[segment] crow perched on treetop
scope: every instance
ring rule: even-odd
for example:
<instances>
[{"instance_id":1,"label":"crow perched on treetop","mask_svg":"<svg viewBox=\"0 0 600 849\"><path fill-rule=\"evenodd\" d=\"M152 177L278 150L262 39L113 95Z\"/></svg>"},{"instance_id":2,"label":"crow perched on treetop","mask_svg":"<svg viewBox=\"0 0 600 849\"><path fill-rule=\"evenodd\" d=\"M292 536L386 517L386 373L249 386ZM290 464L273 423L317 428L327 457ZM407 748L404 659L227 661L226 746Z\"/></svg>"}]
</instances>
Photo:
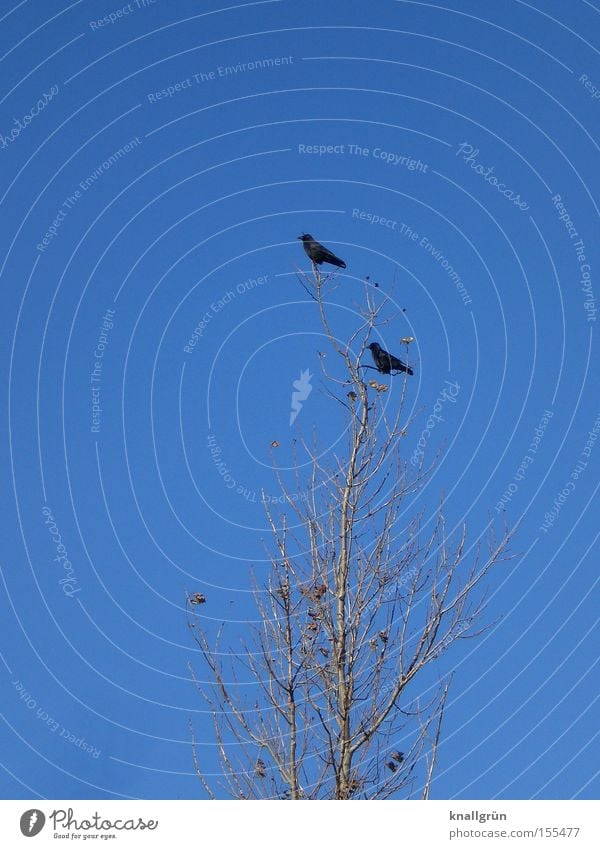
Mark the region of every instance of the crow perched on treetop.
<instances>
[{"instance_id":1,"label":"crow perched on treetop","mask_svg":"<svg viewBox=\"0 0 600 849\"><path fill-rule=\"evenodd\" d=\"M379 343L373 342L368 346L371 351L374 362L378 371L384 374L389 374L392 372L405 372L409 375L413 375L413 370L403 362L380 347Z\"/></svg>"},{"instance_id":2,"label":"crow perched on treetop","mask_svg":"<svg viewBox=\"0 0 600 849\"><path fill-rule=\"evenodd\" d=\"M304 234L296 238L302 241L305 252L314 264L319 265L325 262L341 268L346 268L346 263L318 242L309 234Z\"/></svg>"}]
</instances>

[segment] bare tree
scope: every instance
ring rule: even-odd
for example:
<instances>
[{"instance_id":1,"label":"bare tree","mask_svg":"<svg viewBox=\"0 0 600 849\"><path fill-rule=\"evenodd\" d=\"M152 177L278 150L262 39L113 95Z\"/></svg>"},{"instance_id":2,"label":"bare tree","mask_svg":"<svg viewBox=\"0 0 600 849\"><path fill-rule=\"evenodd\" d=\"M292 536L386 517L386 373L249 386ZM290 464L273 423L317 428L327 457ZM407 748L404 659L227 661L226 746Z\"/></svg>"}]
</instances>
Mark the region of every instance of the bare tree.
<instances>
[{"instance_id":1,"label":"bare tree","mask_svg":"<svg viewBox=\"0 0 600 849\"><path fill-rule=\"evenodd\" d=\"M366 281L356 329L349 340L341 344L330 325L327 299L336 275L322 275L315 265L312 276L299 273L299 280L315 301L328 340L336 355L332 375L320 357L327 393L343 414L347 437L343 452L322 458L316 433L310 442L297 440L293 492L280 473L277 480L286 499L280 515L265 503L272 539L267 551L271 566L263 586L254 581L254 596L259 619L237 651L223 647L222 629L210 638L198 617L191 617L189 623L204 660L208 683L194 678L211 714L223 774L214 787L207 779L194 738L193 745L197 772L208 795L239 798L338 799L429 798L450 677L436 677L435 661L457 641L480 634L479 617L486 600L481 583L494 565L507 557L508 530L504 527L498 539L491 528L484 544L467 548L466 527L447 530L442 502L426 522L422 512L406 517L406 499L420 488L432 469L415 468L403 458L402 442L413 420L403 421L407 376L396 376L400 391L391 405L386 385L369 378L362 361L370 336L384 323L390 300ZM302 473L307 457L309 473Z\"/></svg>"}]
</instances>

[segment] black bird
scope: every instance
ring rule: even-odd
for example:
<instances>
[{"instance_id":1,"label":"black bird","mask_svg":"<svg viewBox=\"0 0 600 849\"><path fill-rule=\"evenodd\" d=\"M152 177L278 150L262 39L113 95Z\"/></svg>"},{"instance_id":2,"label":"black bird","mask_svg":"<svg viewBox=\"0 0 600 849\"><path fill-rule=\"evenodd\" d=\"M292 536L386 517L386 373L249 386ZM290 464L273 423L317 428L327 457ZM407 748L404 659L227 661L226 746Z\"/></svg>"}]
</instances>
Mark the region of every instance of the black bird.
<instances>
[{"instance_id":1,"label":"black bird","mask_svg":"<svg viewBox=\"0 0 600 849\"><path fill-rule=\"evenodd\" d=\"M409 375L413 375L413 370L403 362L380 347L379 343L373 342L368 346L371 351L374 362L378 371L384 374L389 374L392 372L405 372Z\"/></svg>"},{"instance_id":2,"label":"black bird","mask_svg":"<svg viewBox=\"0 0 600 849\"><path fill-rule=\"evenodd\" d=\"M346 263L318 242L309 234L304 234L296 238L302 241L305 252L314 264L319 265L325 262L341 268L346 268Z\"/></svg>"}]
</instances>

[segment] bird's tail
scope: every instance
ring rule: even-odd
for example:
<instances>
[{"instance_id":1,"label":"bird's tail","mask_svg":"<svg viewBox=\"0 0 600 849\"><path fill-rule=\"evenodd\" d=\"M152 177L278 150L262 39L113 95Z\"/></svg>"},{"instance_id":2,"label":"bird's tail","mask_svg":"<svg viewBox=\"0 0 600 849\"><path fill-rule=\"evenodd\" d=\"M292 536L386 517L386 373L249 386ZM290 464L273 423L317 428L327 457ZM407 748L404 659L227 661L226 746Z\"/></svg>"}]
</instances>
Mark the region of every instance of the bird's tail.
<instances>
[{"instance_id":1,"label":"bird's tail","mask_svg":"<svg viewBox=\"0 0 600 849\"><path fill-rule=\"evenodd\" d=\"M346 267L346 263L338 257L331 252L327 251L326 255L323 257L323 261L336 266L340 268L345 269Z\"/></svg>"}]
</instances>

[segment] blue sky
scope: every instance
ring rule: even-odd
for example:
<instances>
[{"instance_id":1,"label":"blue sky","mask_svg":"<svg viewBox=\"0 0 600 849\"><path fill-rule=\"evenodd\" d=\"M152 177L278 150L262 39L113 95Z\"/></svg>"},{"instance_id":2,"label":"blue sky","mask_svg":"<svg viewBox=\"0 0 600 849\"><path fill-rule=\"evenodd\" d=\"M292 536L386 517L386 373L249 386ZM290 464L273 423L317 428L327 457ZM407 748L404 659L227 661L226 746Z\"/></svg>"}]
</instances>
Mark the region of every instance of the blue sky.
<instances>
[{"instance_id":1,"label":"blue sky","mask_svg":"<svg viewBox=\"0 0 600 849\"><path fill-rule=\"evenodd\" d=\"M466 521L475 542L491 517L520 525L512 559L489 577L485 636L460 645L441 660L436 676L455 671L432 796L436 798L594 798L598 791L595 567L598 521L593 519L600 459L596 317L599 197L600 48L594 44L600 13L590 2L425 3L384 1L368 4L275 1L230 5L208 2L71 3L26 1L1 5L0 171L2 292L6 332L1 336L3 477L2 640L3 699L0 786L4 798L199 798L187 726L192 719L208 769L218 770L208 722L187 665L201 668L186 625L185 593L202 590L207 628L229 620L234 642L254 616L250 573L265 574L266 523L259 492L278 496L270 444L279 441L277 463L290 465L293 439L319 425L320 443L331 452L341 435L318 371L323 338L316 310L294 277L307 263L297 236L309 231L348 262L330 302L336 330L349 336L365 276L392 294L397 316L382 332L381 344L400 354L400 337L413 335L407 412L418 414L405 442L408 460L447 381L460 388L429 435L430 459L439 451L439 464L428 486L406 507L431 515L444 491L449 522ZM289 423L293 383L308 368L313 388L292 428ZM210 446L220 448L221 477Z\"/></svg>"}]
</instances>

